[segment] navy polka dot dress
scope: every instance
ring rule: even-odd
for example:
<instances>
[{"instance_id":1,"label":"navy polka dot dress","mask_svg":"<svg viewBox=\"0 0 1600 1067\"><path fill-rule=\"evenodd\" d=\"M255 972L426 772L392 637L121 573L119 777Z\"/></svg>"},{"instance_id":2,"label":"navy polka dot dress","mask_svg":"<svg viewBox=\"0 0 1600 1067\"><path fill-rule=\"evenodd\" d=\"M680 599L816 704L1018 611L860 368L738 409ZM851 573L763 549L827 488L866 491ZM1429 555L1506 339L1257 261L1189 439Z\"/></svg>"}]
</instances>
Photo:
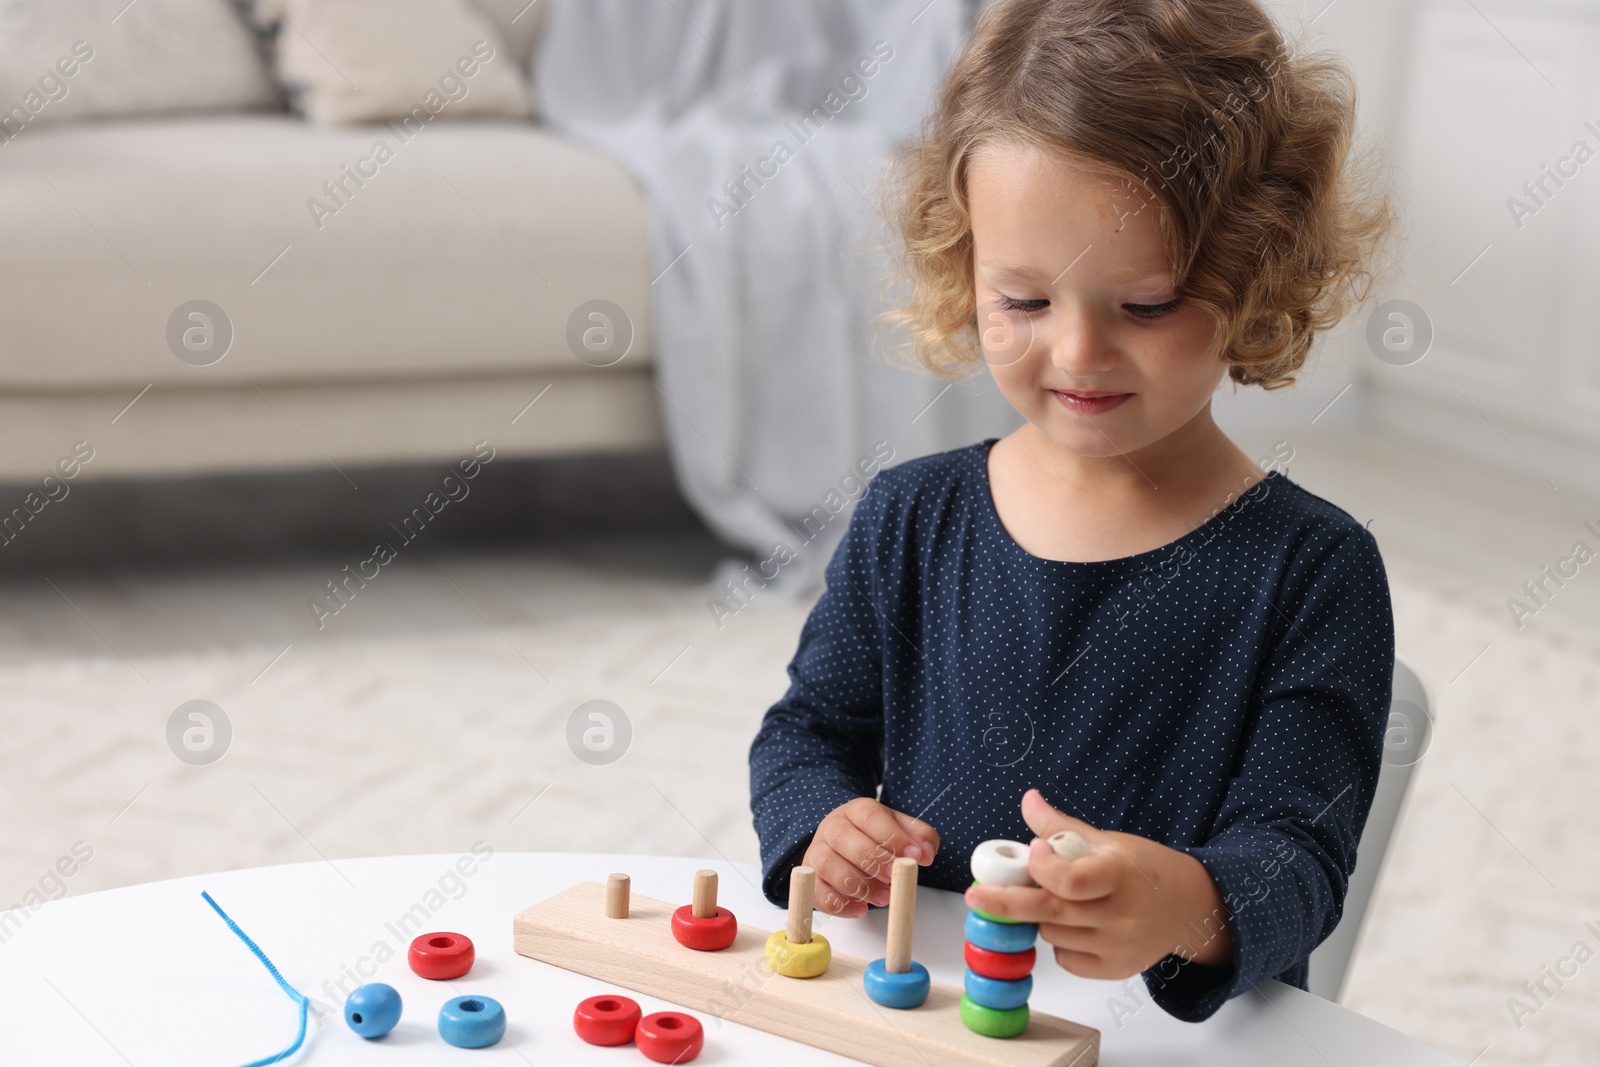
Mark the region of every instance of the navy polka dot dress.
<instances>
[{"instance_id":1,"label":"navy polka dot dress","mask_svg":"<svg viewBox=\"0 0 1600 1067\"><path fill-rule=\"evenodd\" d=\"M1098 827L1142 835L1194 854L1212 874L1229 910L1236 959L1230 967L1208 967L1168 957L1144 974L1154 1000L1179 1019L1204 1020L1228 999L1273 976L1305 988L1308 954L1336 925L1379 772L1394 668L1393 619L1385 571L1373 536L1347 513L1274 471L1199 527L1162 548L1111 561L1048 561L1025 552L1001 526L989 490L986 459L993 439L884 470L871 482L826 570L827 587L803 627L785 695L768 710L750 749L751 800L768 900L786 904L788 876L824 815L849 799L870 796L932 824L941 834L941 847L921 883L957 892L968 886L970 851L986 838L1032 839L1018 807L1023 792L1037 786L1051 804Z\"/></svg>"}]
</instances>

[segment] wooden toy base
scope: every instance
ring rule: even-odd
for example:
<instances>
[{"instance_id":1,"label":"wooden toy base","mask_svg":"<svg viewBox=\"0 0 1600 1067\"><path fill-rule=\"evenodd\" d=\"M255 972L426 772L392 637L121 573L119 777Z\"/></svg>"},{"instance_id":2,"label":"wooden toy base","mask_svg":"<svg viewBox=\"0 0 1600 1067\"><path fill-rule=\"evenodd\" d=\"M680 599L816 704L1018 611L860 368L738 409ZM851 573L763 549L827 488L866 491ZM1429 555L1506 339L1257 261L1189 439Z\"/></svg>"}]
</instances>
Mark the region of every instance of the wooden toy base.
<instances>
[{"instance_id":1,"label":"wooden toy base","mask_svg":"<svg viewBox=\"0 0 1600 1067\"><path fill-rule=\"evenodd\" d=\"M879 1007L868 999L861 984L865 961L835 952L826 974L808 979L789 979L771 971L763 950L769 932L740 924L734 944L717 952L697 952L676 943L669 929L673 905L634 895L627 919L608 919L604 912L605 888L586 881L516 914L514 921L514 948L520 954L690 1008L882 1067L1088 1067L1098 1062L1099 1031L1034 1010L1025 1034L1009 1039L988 1038L969 1031L959 1019L960 989L935 981L927 1001L919 1008L901 1011Z\"/></svg>"}]
</instances>

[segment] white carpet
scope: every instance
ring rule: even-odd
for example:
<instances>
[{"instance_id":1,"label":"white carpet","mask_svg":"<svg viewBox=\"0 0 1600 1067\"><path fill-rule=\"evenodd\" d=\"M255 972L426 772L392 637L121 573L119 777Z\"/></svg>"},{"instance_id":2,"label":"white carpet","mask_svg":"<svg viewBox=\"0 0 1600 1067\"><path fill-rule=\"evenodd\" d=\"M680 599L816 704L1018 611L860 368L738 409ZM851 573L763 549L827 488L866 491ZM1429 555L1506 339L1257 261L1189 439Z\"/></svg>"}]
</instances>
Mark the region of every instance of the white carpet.
<instances>
[{"instance_id":1,"label":"white carpet","mask_svg":"<svg viewBox=\"0 0 1600 1067\"><path fill-rule=\"evenodd\" d=\"M806 606L759 602L715 628L702 590L665 584L584 602L576 582L535 626L473 621L432 635L300 643L262 674L282 645L194 655L106 655L0 664L1 802L12 815L0 829L0 885L13 899L37 884L55 890L47 867L82 839L95 853L66 883L71 893L216 869L328 857L458 850L483 837L500 849L614 850L756 858L747 802L746 748L764 710L780 693ZM1593 783L1600 754L1600 637L1542 617L1515 634L1501 600L1390 567L1401 653L1424 678L1435 700L1436 725L1355 962L1348 1005L1468 1060L1489 1047L1477 1064L1591 1064L1600 1041L1600 961L1587 963L1519 1028L1505 1002L1583 939L1600 950L1585 921L1600 923L1600 822ZM185 766L166 749L165 722L175 706L197 697L217 702L230 716L235 736L226 757L210 767ZM566 746L566 718L581 701L612 699L630 715L635 735L626 757L609 767L582 764Z\"/></svg>"},{"instance_id":2,"label":"white carpet","mask_svg":"<svg viewBox=\"0 0 1600 1067\"><path fill-rule=\"evenodd\" d=\"M1600 744L1600 635L1542 615L1517 632L1503 599L1415 574L1396 574L1391 568L1399 650L1425 681L1435 705L1435 733L1420 765L1358 950L1345 1000L1350 1007L1431 1042L1481 1067L1497 1064L1593 1065L1600 1047L1600 960L1566 963L1561 986L1548 978L1581 939L1600 958L1600 913L1600 792L1595 786ZM1534 1000L1522 987L1543 979L1550 995ZM1506 1002L1515 995L1534 1013L1513 1013Z\"/></svg>"}]
</instances>

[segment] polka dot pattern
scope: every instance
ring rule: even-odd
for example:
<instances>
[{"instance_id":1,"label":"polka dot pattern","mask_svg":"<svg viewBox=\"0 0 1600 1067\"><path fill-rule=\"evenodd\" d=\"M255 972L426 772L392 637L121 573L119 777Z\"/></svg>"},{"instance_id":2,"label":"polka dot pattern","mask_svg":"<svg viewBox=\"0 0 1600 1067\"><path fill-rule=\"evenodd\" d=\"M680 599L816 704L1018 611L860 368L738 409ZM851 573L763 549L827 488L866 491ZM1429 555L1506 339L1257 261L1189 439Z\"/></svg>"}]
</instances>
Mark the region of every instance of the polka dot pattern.
<instances>
[{"instance_id":1,"label":"polka dot pattern","mask_svg":"<svg viewBox=\"0 0 1600 1067\"><path fill-rule=\"evenodd\" d=\"M1036 786L1053 805L1102 828L1139 834L1191 853L1207 866L1229 907L1236 962L1216 969L1168 958L1144 973L1154 1000L1177 1018L1203 1020L1228 999L1273 976L1305 988L1309 952L1335 927L1380 767L1394 665L1394 628L1387 579L1374 537L1350 515L1275 471L1190 533L1158 549L1107 561L1073 562L1035 558L1012 540L994 510L986 471L991 439L884 470L871 482L826 570L827 587L802 628L785 695L769 709L750 749L751 800L768 900L786 904L788 876L824 815L854 797L873 796L936 827L942 844L920 883L959 893L970 881L967 861L975 845L989 838L1032 839L1018 806L1025 789Z\"/></svg>"}]
</instances>

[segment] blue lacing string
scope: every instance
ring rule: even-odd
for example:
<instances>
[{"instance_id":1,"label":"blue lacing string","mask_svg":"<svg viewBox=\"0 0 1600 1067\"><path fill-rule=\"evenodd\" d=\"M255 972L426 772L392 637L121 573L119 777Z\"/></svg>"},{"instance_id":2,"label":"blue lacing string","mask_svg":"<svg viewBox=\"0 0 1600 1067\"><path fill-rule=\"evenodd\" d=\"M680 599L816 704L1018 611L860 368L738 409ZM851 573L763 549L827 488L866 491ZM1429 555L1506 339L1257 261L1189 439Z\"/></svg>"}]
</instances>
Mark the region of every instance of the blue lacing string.
<instances>
[{"instance_id":1,"label":"blue lacing string","mask_svg":"<svg viewBox=\"0 0 1600 1067\"><path fill-rule=\"evenodd\" d=\"M288 984L257 944L229 917L206 891L202 891L203 898L262 963L277 983L299 1006L299 1026L297 1035L289 1046L277 1054L249 1062L243 1067L262 1067L282 1061L297 1052L303 1044L306 1035L309 1000Z\"/></svg>"}]
</instances>

